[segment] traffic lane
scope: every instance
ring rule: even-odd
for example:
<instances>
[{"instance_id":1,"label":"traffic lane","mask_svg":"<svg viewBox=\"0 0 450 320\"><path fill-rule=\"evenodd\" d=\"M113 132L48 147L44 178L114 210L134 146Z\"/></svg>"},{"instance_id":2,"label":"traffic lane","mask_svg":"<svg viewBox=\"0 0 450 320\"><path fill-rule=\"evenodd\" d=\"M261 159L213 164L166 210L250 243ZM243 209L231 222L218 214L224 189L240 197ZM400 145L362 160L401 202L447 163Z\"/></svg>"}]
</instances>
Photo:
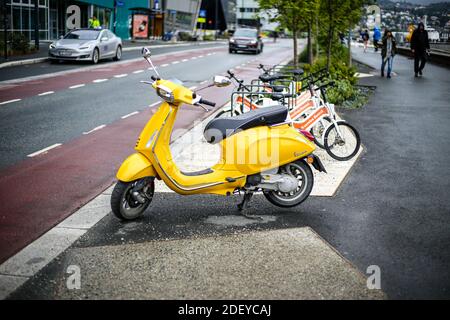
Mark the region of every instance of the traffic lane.
<instances>
[{"instance_id":1,"label":"traffic lane","mask_svg":"<svg viewBox=\"0 0 450 320\"><path fill-rule=\"evenodd\" d=\"M93 65L91 63L87 62L65 61L61 63L52 63L49 61L46 62L16 66L1 68L0 77L0 81L3 81L28 77L63 71L86 68ZM154 55L155 55L173 52L178 52L191 49L208 48L218 46L227 46L219 41L218 43L196 44L178 46L156 47L148 46ZM130 51L123 51L122 59L123 61L135 59L141 57L141 52L140 47ZM116 63L110 59L100 61L98 65L105 66Z\"/></svg>"},{"instance_id":2,"label":"traffic lane","mask_svg":"<svg viewBox=\"0 0 450 320\"><path fill-rule=\"evenodd\" d=\"M125 158L134 151L135 140L146 123L157 107L145 109L139 116L134 116L118 121L88 135L79 137L55 149L2 170L0 174L0 191L2 206L0 229L0 263L9 257L64 219L104 190L114 182L117 169ZM183 106L179 112L178 120L175 124L174 132L191 128L195 119L202 120L211 115L214 109L207 113L199 108L193 109ZM229 101L231 87L221 88L210 87L200 90L200 94L209 100L213 100L217 102L216 110ZM281 50L264 58L266 63L273 64L279 63L289 57L289 53ZM251 68L245 72L249 77L253 78L257 76L259 72L256 68ZM249 70L253 71L253 75L249 74ZM236 71L239 77L241 71ZM19 200L16 195L21 195Z\"/></svg>"},{"instance_id":3,"label":"traffic lane","mask_svg":"<svg viewBox=\"0 0 450 320\"><path fill-rule=\"evenodd\" d=\"M146 72L135 74L131 72L125 78L112 78L107 81L99 83L91 83L79 88L58 91L53 94L24 99L22 101L0 107L0 142L2 153L0 160L0 168L4 168L26 158L30 154L57 143L64 143L73 139L100 126L107 125L127 115L144 110L159 99L152 88L139 82L143 80L148 80L152 72L147 70L148 64L143 58L138 66ZM194 55L195 60L190 59L183 62L182 56L166 66L157 68L164 78L178 78L186 82L186 86L200 88L206 85L203 81L209 81L215 75L254 59L263 60L281 49L268 46L267 51L260 56L248 55L230 55L225 52L219 52L210 56L201 54ZM129 71L121 68L117 73ZM189 110L195 107L183 106ZM251 69L256 70L256 62ZM143 116L138 113L132 116ZM214 101L214 96L209 99ZM48 90L54 89L48 86Z\"/></svg>"},{"instance_id":4,"label":"traffic lane","mask_svg":"<svg viewBox=\"0 0 450 320\"><path fill-rule=\"evenodd\" d=\"M34 77L23 80L14 80L3 82L0 86L0 105L14 103L24 98L34 96L49 91L57 91L92 82L103 81L117 75L126 72L137 72L143 70L141 69L143 58L135 60L126 61L106 66L94 66L83 69L76 69ZM177 59L190 58L198 54L205 54L226 50L220 47L214 47L212 48L204 48L179 52L174 52L155 56L153 61L156 65L170 63Z\"/></svg>"}]
</instances>

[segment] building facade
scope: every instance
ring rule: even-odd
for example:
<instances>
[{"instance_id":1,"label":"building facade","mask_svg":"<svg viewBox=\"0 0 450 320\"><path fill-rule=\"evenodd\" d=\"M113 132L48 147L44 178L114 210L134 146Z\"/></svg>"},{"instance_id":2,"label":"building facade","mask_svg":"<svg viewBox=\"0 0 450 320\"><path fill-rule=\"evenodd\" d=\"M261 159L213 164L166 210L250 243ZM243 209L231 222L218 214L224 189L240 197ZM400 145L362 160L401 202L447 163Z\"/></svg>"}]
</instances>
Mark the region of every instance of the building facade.
<instances>
[{"instance_id":1,"label":"building facade","mask_svg":"<svg viewBox=\"0 0 450 320\"><path fill-rule=\"evenodd\" d=\"M132 37L132 26L133 14L142 13L138 9L149 9L159 5L160 0L56 0L2 0L2 19L7 18L7 33L23 33L31 42L36 36L35 27L38 20L39 30L38 35L40 40L53 40L75 28L85 28L89 26L89 20L92 16L96 16L103 28L107 28L115 31L117 35L125 39ZM153 12L146 12L150 19L158 19L155 9ZM156 25L149 20L149 37L152 33L152 27ZM38 14L36 14L36 1L38 1ZM1 32L4 32L3 26Z\"/></svg>"},{"instance_id":2,"label":"building facade","mask_svg":"<svg viewBox=\"0 0 450 320\"><path fill-rule=\"evenodd\" d=\"M276 15L276 10L269 10L268 12L260 10L259 5L257 0L236 0L236 20L237 26L246 27L251 27L260 28L261 30L274 31L278 27L278 23L274 23L270 21L270 17Z\"/></svg>"},{"instance_id":3,"label":"building facade","mask_svg":"<svg viewBox=\"0 0 450 320\"><path fill-rule=\"evenodd\" d=\"M257 0L236 0L236 18L238 26L259 27L259 20L258 15L260 10Z\"/></svg>"}]
</instances>

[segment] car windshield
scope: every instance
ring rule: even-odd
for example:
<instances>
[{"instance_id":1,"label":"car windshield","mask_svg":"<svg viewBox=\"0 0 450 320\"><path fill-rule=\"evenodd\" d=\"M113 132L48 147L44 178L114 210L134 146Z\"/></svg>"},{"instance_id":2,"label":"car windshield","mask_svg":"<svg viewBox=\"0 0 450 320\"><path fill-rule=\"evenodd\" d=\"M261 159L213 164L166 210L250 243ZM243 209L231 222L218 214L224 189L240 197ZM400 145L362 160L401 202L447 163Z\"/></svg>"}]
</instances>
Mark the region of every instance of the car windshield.
<instances>
[{"instance_id":1,"label":"car windshield","mask_svg":"<svg viewBox=\"0 0 450 320\"><path fill-rule=\"evenodd\" d=\"M233 36L238 37L243 37L256 38L257 34L257 32L256 30L246 29L237 29Z\"/></svg>"},{"instance_id":2,"label":"car windshield","mask_svg":"<svg viewBox=\"0 0 450 320\"><path fill-rule=\"evenodd\" d=\"M101 31L95 30L78 30L68 33L64 38L64 39L68 39L87 40L95 40L97 39L100 32Z\"/></svg>"}]
</instances>

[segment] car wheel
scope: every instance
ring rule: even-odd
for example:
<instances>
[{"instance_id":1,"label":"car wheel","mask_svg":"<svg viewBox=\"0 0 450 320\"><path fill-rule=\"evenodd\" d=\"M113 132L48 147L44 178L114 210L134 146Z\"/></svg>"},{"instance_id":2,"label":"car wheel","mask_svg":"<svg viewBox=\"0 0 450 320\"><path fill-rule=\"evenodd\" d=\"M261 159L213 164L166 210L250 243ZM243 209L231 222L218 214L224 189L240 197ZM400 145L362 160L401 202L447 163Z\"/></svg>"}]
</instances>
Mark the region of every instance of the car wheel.
<instances>
[{"instance_id":1,"label":"car wheel","mask_svg":"<svg viewBox=\"0 0 450 320\"><path fill-rule=\"evenodd\" d=\"M121 60L122 53L122 49L120 45L119 45L116 50L116 54L114 58L113 59L114 61L118 61Z\"/></svg>"},{"instance_id":2,"label":"car wheel","mask_svg":"<svg viewBox=\"0 0 450 320\"><path fill-rule=\"evenodd\" d=\"M92 55L92 62L93 64L97 64L99 60L99 52L98 48L95 48Z\"/></svg>"}]
</instances>

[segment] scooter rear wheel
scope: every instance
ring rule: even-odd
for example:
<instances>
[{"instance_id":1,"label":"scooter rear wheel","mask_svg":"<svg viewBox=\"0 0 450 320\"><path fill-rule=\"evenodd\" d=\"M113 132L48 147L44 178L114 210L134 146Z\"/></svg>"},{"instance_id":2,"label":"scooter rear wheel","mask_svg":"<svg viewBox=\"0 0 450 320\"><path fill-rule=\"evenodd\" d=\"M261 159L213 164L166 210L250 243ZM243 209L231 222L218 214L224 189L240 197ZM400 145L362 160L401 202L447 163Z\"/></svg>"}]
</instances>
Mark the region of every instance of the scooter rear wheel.
<instances>
[{"instance_id":1,"label":"scooter rear wheel","mask_svg":"<svg viewBox=\"0 0 450 320\"><path fill-rule=\"evenodd\" d=\"M293 207L297 206L307 199L311 192L313 187L314 181L314 177L311 169L309 165L304 162L303 160L299 160L279 168L279 174L288 174L293 176L299 181L299 185L295 191L288 193L284 193L280 191L264 191L264 195L268 201L277 206L286 208Z\"/></svg>"},{"instance_id":2,"label":"scooter rear wheel","mask_svg":"<svg viewBox=\"0 0 450 320\"><path fill-rule=\"evenodd\" d=\"M154 179L143 178L146 179L145 181L139 180L128 182L119 181L114 188L111 197L111 207L112 211L116 217L122 220L133 220L143 215L143 214L150 204L152 200L154 192ZM139 192L145 201L142 203L133 197L132 192L136 185L141 182L145 182L143 187Z\"/></svg>"}]
</instances>

